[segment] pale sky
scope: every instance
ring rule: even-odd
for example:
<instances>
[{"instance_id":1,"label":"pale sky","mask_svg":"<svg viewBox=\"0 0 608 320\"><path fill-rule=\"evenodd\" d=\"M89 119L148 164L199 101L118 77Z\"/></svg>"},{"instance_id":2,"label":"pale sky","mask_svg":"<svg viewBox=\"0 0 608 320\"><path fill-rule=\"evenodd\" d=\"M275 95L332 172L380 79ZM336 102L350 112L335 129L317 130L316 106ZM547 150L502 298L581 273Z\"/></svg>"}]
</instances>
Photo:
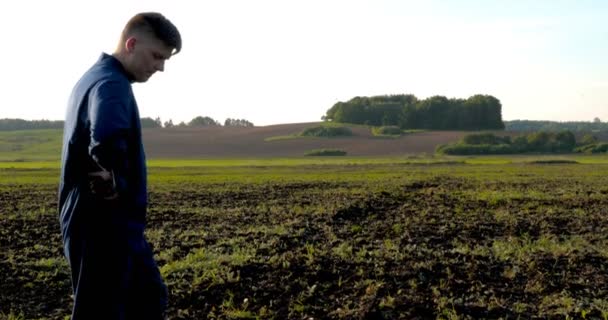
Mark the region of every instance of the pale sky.
<instances>
[{"instance_id":1,"label":"pale sky","mask_svg":"<svg viewBox=\"0 0 608 320\"><path fill-rule=\"evenodd\" d=\"M226 118L244 118L258 125L318 121L333 104L353 97L389 94L413 94L421 99L434 95L463 98L476 94L491 94L502 102L503 119L591 121L595 117L608 121L608 1L578 0L434 0L409 1L305 0L300 1L278 0L167 1L135 0L76 1L9 0L0 2L0 27L2 39L0 82L0 118L63 120L68 96L73 85L103 52L113 53L122 27L132 15L142 11L158 11L174 22L182 34L184 50L166 63L164 73L157 73L147 83L133 85L141 116L186 122L197 116L209 116L223 123Z\"/></svg>"}]
</instances>

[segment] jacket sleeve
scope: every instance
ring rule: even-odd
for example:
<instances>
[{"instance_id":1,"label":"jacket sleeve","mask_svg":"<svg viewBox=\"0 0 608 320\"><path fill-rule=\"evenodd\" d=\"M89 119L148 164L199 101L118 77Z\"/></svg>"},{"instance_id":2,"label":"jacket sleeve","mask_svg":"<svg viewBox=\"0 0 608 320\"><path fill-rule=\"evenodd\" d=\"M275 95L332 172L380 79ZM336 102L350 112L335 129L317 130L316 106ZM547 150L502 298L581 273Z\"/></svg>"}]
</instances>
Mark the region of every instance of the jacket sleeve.
<instances>
[{"instance_id":1,"label":"jacket sleeve","mask_svg":"<svg viewBox=\"0 0 608 320\"><path fill-rule=\"evenodd\" d=\"M129 108L132 95L128 86L119 82L111 81L106 81L98 84L90 91L88 115L90 126L90 134L89 155L96 165L100 167L98 170L104 169L113 173L116 190L122 196L127 190L127 180L125 175L128 169L128 155L129 135L132 130L130 120L131 112Z\"/></svg>"}]
</instances>

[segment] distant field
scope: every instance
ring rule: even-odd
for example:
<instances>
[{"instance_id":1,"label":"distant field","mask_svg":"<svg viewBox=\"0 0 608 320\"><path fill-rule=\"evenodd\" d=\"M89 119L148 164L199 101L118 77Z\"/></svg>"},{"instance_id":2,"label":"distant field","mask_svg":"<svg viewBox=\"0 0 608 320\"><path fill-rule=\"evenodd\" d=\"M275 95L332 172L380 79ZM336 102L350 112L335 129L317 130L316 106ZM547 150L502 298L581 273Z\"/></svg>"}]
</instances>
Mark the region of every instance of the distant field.
<instances>
[{"instance_id":1,"label":"distant field","mask_svg":"<svg viewBox=\"0 0 608 320\"><path fill-rule=\"evenodd\" d=\"M170 319L354 319L435 318L439 319L520 318L573 318L602 319L608 315L608 278L604 269L608 262L608 164L530 164L534 159L519 157L504 165L506 158L473 158L482 164L443 163L415 164L386 159L332 160L317 164L295 159L276 160L160 161L150 168L150 202L147 235L170 290ZM68 267L63 257L56 211L57 167L34 169L0 169L0 275L0 319L64 319L71 307Z\"/></svg>"},{"instance_id":2,"label":"distant field","mask_svg":"<svg viewBox=\"0 0 608 320\"><path fill-rule=\"evenodd\" d=\"M608 155L532 155L508 156L434 156L435 145L461 138L467 132L410 132L399 138L380 139L372 135L369 127L353 125L352 130L356 133L355 137L326 139L319 138L294 139L279 141L264 141L265 137L276 136L290 132L298 132L317 123L295 124L248 128L235 128L155 129L143 130L148 164L153 167L266 166L336 165L393 163L400 164L433 164L442 163L497 164L520 163L546 159L576 161L580 163L608 163ZM27 130L21 131L0 132L0 168L58 168L62 141L62 130ZM321 148L335 146L348 152L347 157L304 157L305 153L317 147Z\"/></svg>"},{"instance_id":3,"label":"distant field","mask_svg":"<svg viewBox=\"0 0 608 320\"><path fill-rule=\"evenodd\" d=\"M315 149L338 149L346 151L349 156L367 156L376 157L397 156L410 154L433 154L437 145L455 141L461 138L466 132L411 132L396 138L381 138L373 135L370 127L349 125L354 134L352 137L330 138L280 139L300 132L305 128L318 125L320 123L298 123L292 124L245 128L209 127L195 128L143 129L143 137L148 159L250 158L271 158L302 157L309 151ZM0 132L0 161L59 160L62 142L62 130L27 130L23 131Z\"/></svg>"},{"instance_id":4,"label":"distant field","mask_svg":"<svg viewBox=\"0 0 608 320\"><path fill-rule=\"evenodd\" d=\"M62 130L57 130L52 129L48 130L31 130L9 131L0 131L0 161L29 161L50 160L59 159L61 155L62 135Z\"/></svg>"},{"instance_id":5,"label":"distant field","mask_svg":"<svg viewBox=\"0 0 608 320\"><path fill-rule=\"evenodd\" d=\"M354 136L329 138L303 137L293 137L306 128L318 126L319 122L314 123L301 123L244 128L236 127L216 127L153 129L143 129L143 136L147 158L151 160L162 159L218 159L258 159L297 158L302 157L311 150L322 149L334 149L346 151L349 157L389 158L415 156L433 156L438 145L457 141L470 132L460 131L421 131L413 130L407 131L401 136L378 137L372 133L372 127L359 125L330 124L334 126L348 126ZM23 131L0 132L0 162L56 161L60 159L62 134L61 130L31 130ZM498 135L516 135L516 132L494 131Z\"/></svg>"}]
</instances>

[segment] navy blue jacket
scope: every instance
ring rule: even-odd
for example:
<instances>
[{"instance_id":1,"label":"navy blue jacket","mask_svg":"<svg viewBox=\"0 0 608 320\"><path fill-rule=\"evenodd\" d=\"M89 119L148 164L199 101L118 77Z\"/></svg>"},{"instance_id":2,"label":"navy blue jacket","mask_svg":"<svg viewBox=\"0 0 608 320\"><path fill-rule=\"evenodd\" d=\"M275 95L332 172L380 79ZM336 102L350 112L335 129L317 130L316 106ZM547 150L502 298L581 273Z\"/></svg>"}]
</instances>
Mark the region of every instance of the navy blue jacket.
<instances>
[{"instance_id":1,"label":"navy blue jacket","mask_svg":"<svg viewBox=\"0 0 608 320\"><path fill-rule=\"evenodd\" d=\"M98 60L82 77L74 87L69 100L65 122L62 155L61 177L59 189L59 208L61 229L65 240L72 230L83 224L97 223L126 224L140 226L142 231L145 223L147 200L147 190L145 156L142 142L139 112L132 90L130 78L120 62L112 56L103 53ZM88 184L88 172L101 171L100 167L113 172L118 193L118 199L107 201L91 194Z\"/></svg>"}]
</instances>

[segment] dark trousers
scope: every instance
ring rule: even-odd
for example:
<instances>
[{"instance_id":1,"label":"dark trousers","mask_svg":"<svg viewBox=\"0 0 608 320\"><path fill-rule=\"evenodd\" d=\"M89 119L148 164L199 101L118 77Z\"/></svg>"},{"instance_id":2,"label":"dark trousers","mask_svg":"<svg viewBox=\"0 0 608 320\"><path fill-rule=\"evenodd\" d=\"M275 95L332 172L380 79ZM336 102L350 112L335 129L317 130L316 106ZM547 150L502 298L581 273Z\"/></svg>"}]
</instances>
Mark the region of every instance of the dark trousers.
<instances>
[{"instance_id":1,"label":"dark trousers","mask_svg":"<svg viewBox=\"0 0 608 320\"><path fill-rule=\"evenodd\" d=\"M71 268L74 297L74 305L72 315L72 320L94 320L98 319L111 320L123 320L144 319L149 320L164 319L167 305L167 290L154 259L152 250L143 235L143 227L138 231L133 231L126 227L106 227L98 226L93 230L87 228L73 232L64 239L64 249Z\"/></svg>"}]
</instances>

